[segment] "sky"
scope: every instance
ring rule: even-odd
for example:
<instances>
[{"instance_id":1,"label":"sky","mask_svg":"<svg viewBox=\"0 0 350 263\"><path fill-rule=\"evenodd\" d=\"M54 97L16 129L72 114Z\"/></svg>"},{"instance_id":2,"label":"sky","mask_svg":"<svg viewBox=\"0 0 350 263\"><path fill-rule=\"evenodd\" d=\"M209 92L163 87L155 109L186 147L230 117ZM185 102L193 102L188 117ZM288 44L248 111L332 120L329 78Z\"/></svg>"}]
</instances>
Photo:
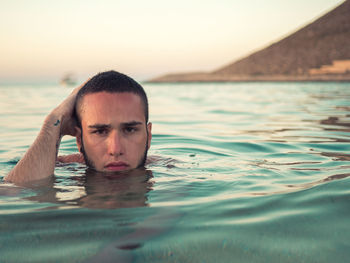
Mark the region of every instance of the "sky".
<instances>
[{"instance_id":1,"label":"sky","mask_svg":"<svg viewBox=\"0 0 350 263\"><path fill-rule=\"evenodd\" d=\"M15 82L58 82L63 75L71 72L81 81L99 72L112 69L126 74L140 81L168 73L195 71L210 71L231 63L273 43L311 22L343 2L343 0L254 0L247 1L237 0L95 0L0 0L0 83Z\"/></svg>"}]
</instances>

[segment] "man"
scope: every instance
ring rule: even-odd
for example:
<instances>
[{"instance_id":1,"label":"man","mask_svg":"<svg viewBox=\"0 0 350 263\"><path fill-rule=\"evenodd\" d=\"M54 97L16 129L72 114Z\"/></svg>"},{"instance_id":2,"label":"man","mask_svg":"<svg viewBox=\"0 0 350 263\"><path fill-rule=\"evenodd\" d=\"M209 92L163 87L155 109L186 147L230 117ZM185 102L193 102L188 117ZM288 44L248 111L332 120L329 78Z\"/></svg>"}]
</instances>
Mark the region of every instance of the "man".
<instances>
[{"instance_id":1,"label":"man","mask_svg":"<svg viewBox=\"0 0 350 263\"><path fill-rule=\"evenodd\" d=\"M5 178L5 180L16 183L20 183L45 178L53 174L56 161L73 162L73 161L84 162L88 166L97 171L105 172L126 171L141 167L145 164L152 136L151 132L152 124L148 122L148 104L147 97L142 87L135 81L126 75L113 71L109 71L98 74L76 89L57 107L47 116L36 140L17 164ZM61 139L64 135L75 136L80 153L81 154L57 158L58 149Z\"/></svg>"}]
</instances>

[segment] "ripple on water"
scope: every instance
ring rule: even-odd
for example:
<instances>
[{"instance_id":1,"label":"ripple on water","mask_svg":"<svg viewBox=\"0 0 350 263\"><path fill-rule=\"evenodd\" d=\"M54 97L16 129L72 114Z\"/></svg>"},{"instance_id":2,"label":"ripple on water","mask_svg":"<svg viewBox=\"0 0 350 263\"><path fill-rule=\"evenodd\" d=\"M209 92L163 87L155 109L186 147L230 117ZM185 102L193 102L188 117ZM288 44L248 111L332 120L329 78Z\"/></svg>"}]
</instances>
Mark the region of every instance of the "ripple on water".
<instances>
[{"instance_id":1,"label":"ripple on water","mask_svg":"<svg viewBox=\"0 0 350 263\"><path fill-rule=\"evenodd\" d=\"M350 100L349 83L223 83L145 85L150 98L150 115L153 126L153 139L149 155L158 157L148 167L148 176L91 177L85 167L77 164L68 164L57 167L54 178L42 186L38 182L29 189L2 183L0 187L0 236L1 258L11 262L102 262L112 258L120 262L282 262L347 262L349 255L348 241L350 237L348 226L350 193L350 159L349 154ZM5 88L0 86L0 97L6 97L0 117L5 126L0 137L0 176L4 176L17 162L35 138L46 113L71 91L57 87L17 87ZM65 154L76 152L75 138L69 138L62 141L60 153Z\"/></svg>"}]
</instances>

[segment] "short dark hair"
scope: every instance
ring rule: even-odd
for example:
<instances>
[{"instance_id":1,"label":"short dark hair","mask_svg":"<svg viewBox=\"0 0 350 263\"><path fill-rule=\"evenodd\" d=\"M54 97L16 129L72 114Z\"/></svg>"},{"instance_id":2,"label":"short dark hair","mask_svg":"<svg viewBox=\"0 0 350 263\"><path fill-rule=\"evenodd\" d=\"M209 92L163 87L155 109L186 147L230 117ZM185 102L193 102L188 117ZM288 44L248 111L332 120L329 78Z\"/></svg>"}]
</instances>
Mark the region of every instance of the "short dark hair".
<instances>
[{"instance_id":1,"label":"short dark hair","mask_svg":"<svg viewBox=\"0 0 350 263\"><path fill-rule=\"evenodd\" d=\"M82 88L79 91L76 97L74 109L74 113L77 120L77 124L81 129L81 122L80 117L78 113L78 108L83 97L87 94L95 93L100 92L105 92L116 93L129 92L133 93L139 96L143 104L146 123L147 125L149 116L148 109L148 101L147 96L142 86L133 79L127 75L111 70L113 71L108 71L99 73L86 82Z\"/></svg>"}]
</instances>

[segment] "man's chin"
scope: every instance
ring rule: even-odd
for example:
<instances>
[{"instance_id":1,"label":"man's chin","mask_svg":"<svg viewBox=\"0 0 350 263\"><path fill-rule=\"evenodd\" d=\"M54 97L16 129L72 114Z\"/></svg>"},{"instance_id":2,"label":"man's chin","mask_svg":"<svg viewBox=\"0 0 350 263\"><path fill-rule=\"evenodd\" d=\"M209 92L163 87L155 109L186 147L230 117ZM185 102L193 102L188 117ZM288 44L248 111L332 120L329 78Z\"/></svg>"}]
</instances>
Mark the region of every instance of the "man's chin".
<instances>
[{"instance_id":1,"label":"man's chin","mask_svg":"<svg viewBox=\"0 0 350 263\"><path fill-rule=\"evenodd\" d=\"M148 149L148 141L146 141L145 149L141 158L138 163L137 167L132 167L125 163L118 163L118 162L108 165L102 169L96 169L94 162L90 159L86 153L84 145L82 133L81 136L82 145L80 150L83 156L85 163L88 168L97 171L95 172L110 173L115 173L126 172L131 170L138 169L144 170L145 168L145 164L147 159Z\"/></svg>"},{"instance_id":2,"label":"man's chin","mask_svg":"<svg viewBox=\"0 0 350 263\"><path fill-rule=\"evenodd\" d=\"M103 169L102 172L107 173L123 173L128 172L135 169L135 168L114 168L110 169Z\"/></svg>"},{"instance_id":3,"label":"man's chin","mask_svg":"<svg viewBox=\"0 0 350 263\"><path fill-rule=\"evenodd\" d=\"M87 155L85 151L84 146L82 146L81 151L82 154L84 158L85 164L88 168L90 170L101 173L125 173L129 172L133 170L145 170L145 162L146 164L148 150L147 149L147 145L144 153L141 159L136 167L131 166L126 163L121 162L111 163L105 166L101 169L96 167L94 163Z\"/></svg>"}]
</instances>

